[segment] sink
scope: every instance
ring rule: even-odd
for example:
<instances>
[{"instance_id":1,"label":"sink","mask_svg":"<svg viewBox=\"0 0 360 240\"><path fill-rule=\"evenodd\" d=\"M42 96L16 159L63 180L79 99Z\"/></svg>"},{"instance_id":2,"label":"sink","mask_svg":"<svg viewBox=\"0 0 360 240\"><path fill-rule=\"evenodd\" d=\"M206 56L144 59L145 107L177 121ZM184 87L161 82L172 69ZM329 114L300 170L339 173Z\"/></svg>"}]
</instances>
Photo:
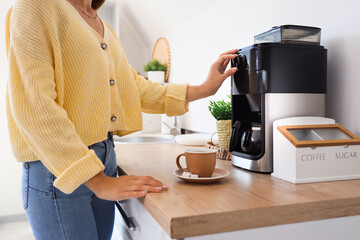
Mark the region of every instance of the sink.
<instances>
[{"instance_id":1,"label":"sink","mask_svg":"<svg viewBox=\"0 0 360 240\"><path fill-rule=\"evenodd\" d=\"M132 135L127 135L123 137L114 136L114 140L115 144L159 144L170 143L174 143L174 137L173 135L163 134L136 134Z\"/></svg>"}]
</instances>

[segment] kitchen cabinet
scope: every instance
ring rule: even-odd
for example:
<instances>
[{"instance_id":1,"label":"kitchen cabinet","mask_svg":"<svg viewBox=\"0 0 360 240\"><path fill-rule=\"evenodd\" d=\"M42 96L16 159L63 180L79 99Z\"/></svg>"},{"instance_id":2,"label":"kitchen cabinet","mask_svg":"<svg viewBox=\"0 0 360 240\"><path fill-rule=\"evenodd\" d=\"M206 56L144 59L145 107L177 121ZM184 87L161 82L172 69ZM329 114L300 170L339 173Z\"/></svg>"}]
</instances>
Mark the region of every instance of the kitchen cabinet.
<instances>
[{"instance_id":1,"label":"kitchen cabinet","mask_svg":"<svg viewBox=\"0 0 360 240\"><path fill-rule=\"evenodd\" d=\"M360 239L360 230L357 226L360 219L360 180L353 180L295 185L279 179L274 178L267 174L259 174L246 171L232 166L230 161L218 160L216 167L230 170L230 176L214 184L189 184L178 179L172 173L176 168L175 159L178 154L189 148L175 144L142 145L138 144L117 144L115 148L118 164L128 175L150 175L164 182L170 187L169 191L160 193L148 193L144 198L128 200L122 204L127 216L131 218L138 230L129 234L132 239L185 239L189 240L222 239L260 239L272 235L271 239Z\"/></svg>"},{"instance_id":2,"label":"kitchen cabinet","mask_svg":"<svg viewBox=\"0 0 360 240\"><path fill-rule=\"evenodd\" d=\"M118 205L121 221L121 227L123 230L123 235L125 239L134 240L152 240L150 239L159 240L169 240L171 239L156 221L149 213L144 207L138 199L130 199L123 201L119 202Z\"/></svg>"},{"instance_id":3,"label":"kitchen cabinet","mask_svg":"<svg viewBox=\"0 0 360 240\"><path fill-rule=\"evenodd\" d=\"M180 240L229 240L240 239L263 240L266 236L270 239L283 240L301 240L305 239L310 240L317 240L321 239L332 240L348 239L346 240L356 239L360 239L360 231L358 227L360 216L353 216L351 217L347 217L324 220L282 225L278 226L259 228L254 229L230 232L193 237L181 238L177 238ZM138 199L131 199L122 204L123 209L127 212L127 217L131 219L135 225L135 229L130 230L124 221L122 216L119 213L119 218L117 229L121 228L121 233L116 235L119 237L113 239L134 240L169 240L171 239L144 207Z\"/></svg>"}]
</instances>

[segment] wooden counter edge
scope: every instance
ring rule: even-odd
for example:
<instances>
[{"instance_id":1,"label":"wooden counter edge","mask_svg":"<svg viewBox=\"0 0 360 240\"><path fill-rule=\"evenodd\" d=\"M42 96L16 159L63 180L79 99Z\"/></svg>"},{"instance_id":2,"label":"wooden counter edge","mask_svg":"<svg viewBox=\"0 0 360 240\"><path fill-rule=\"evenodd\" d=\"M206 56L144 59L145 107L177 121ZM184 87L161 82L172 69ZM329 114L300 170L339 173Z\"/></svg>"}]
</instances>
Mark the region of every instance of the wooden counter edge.
<instances>
[{"instance_id":1,"label":"wooden counter edge","mask_svg":"<svg viewBox=\"0 0 360 240\"><path fill-rule=\"evenodd\" d=\"M149 195L144 198L138 198L138 199L144 207L149 213L163 229L170 237L171 235L171 218L168 216L158 208L158 206Z\"/></svg>"},{"instance_id":2,"label":"wooden counter edge","mask_svg":"<svg viewBox=\"0 0 360 240\"><path fill-rule=\"evenodd\" d=\"M360 213L360 197L353 198L332 200L312 202L270 207L249 209L205 215L180 217L171 219L170 226L170 234L168 227L169 223L160 223L161 226L167 225L165 229L171 238L183 238L234 231L287 224L318 220L341 217L359 215ZM155 219L158 220L155 213Z\"/></svg>"}]
</instances>

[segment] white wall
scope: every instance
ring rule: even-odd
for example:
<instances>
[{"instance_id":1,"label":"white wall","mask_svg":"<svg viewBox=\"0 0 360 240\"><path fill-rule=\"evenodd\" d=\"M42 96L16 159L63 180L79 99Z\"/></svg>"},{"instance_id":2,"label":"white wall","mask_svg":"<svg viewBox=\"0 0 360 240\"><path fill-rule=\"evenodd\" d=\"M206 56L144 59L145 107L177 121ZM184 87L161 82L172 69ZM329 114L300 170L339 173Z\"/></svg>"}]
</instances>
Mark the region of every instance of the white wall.
<instances>
[{"instance_id":1,"label":"white wall","mask_svg":"<svg viewBox=\"0 0 360 240\"><path fill-rule=\"evenodd\" d=\"M17 163L12 154L9 138L6 115L5 95L6 89L6 83L8 79L8 69L5 46L5 31L4 24L7 11L11 4L15 2L15 0L2 0L0 6L0 70L1 74L0 87L0 192L0 217L4 217L4 216L24 213L22 206L20 186L21 182L21 164Z\"/></svg>"},{"instance_id":2,"label":"white wall","mask_svg":"<svg viewBox=\"0 0 360 240\"><path fill-rule=\"evenodd\" d=\"M152 49L150 45L150 41L145 31L142 30L135 20L131 11L131 10L126 7L126 5L122 5L120 0L119 26L120 30L119 37L123 47L126 51L127 57L129 62L134 68L137 72L144 76L147 76L144 70L144 65L151 59Z\"/></svg>"},{"instance_id":3,"label":"white wall","mask_svg":"<svg viewBox=\"0 0 360 240\"><path fill-rule=\"evenodd\" d=\"M263 0L251 1L229 0L186 0L178 1L156 0L149 1L135 0L122 0L132 12L137 23L149 38L152 47L158 37L164 36L168 38L171 48L172 64L169 82L188 82L192 84L199 84L205 79L210 65L223 50L245 47L253 43L253 36L267 30L276 25L293 24L316 26L322 28L322 43L328 50L328 84L327 107L328 116L332 117L355 134L360 135L360 124L357 120L360 116L360 110L357 106L360 101L360 96L357 92L360 86L359 80L360 76L360 44L360 2L356 0L337 1L333 0L295 0L291 1L281 0ZM230 92L230 83L229 79L214 97L192 103L190 112L184 116L182 126L191 130L207 132L215 131L215 121L208 112L207 107L209 99L222 99Z\"/></svg>"}]
</instances>

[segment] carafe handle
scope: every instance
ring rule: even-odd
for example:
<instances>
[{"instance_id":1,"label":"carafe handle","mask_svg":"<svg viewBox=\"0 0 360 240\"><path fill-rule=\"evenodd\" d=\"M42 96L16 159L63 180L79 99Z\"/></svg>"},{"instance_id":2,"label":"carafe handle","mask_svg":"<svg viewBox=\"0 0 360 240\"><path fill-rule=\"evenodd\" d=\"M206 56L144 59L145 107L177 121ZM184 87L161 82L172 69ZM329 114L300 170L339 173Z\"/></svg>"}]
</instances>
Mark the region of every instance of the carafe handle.
<instances>
[{"instance_id":1,"label":"carafe handle","mask_svg":"<svg viewBox=\"0 0 360 240\"><path fill-rule=\"evenodd\" d=\"M231 136L230 139L229 148L229 152L231 152L235 150L236 146L238 146L238 141L240 137L241 139L240 131L241 123L238 121L236 121L232 128Z\"/></svg>"},{"instance_id":2,"label":"carafe handle","mask_svg":"<svg viewBox=\"0 0 360 240\"><path fill-rule=\"evenodd\" d=\"M249 129L245 130L244 130L242 134L241 141L241 147L242 151L247 152L249 151L250 143L251 139L251 135L252 131Z\"/></svg>"}]
</instances>

